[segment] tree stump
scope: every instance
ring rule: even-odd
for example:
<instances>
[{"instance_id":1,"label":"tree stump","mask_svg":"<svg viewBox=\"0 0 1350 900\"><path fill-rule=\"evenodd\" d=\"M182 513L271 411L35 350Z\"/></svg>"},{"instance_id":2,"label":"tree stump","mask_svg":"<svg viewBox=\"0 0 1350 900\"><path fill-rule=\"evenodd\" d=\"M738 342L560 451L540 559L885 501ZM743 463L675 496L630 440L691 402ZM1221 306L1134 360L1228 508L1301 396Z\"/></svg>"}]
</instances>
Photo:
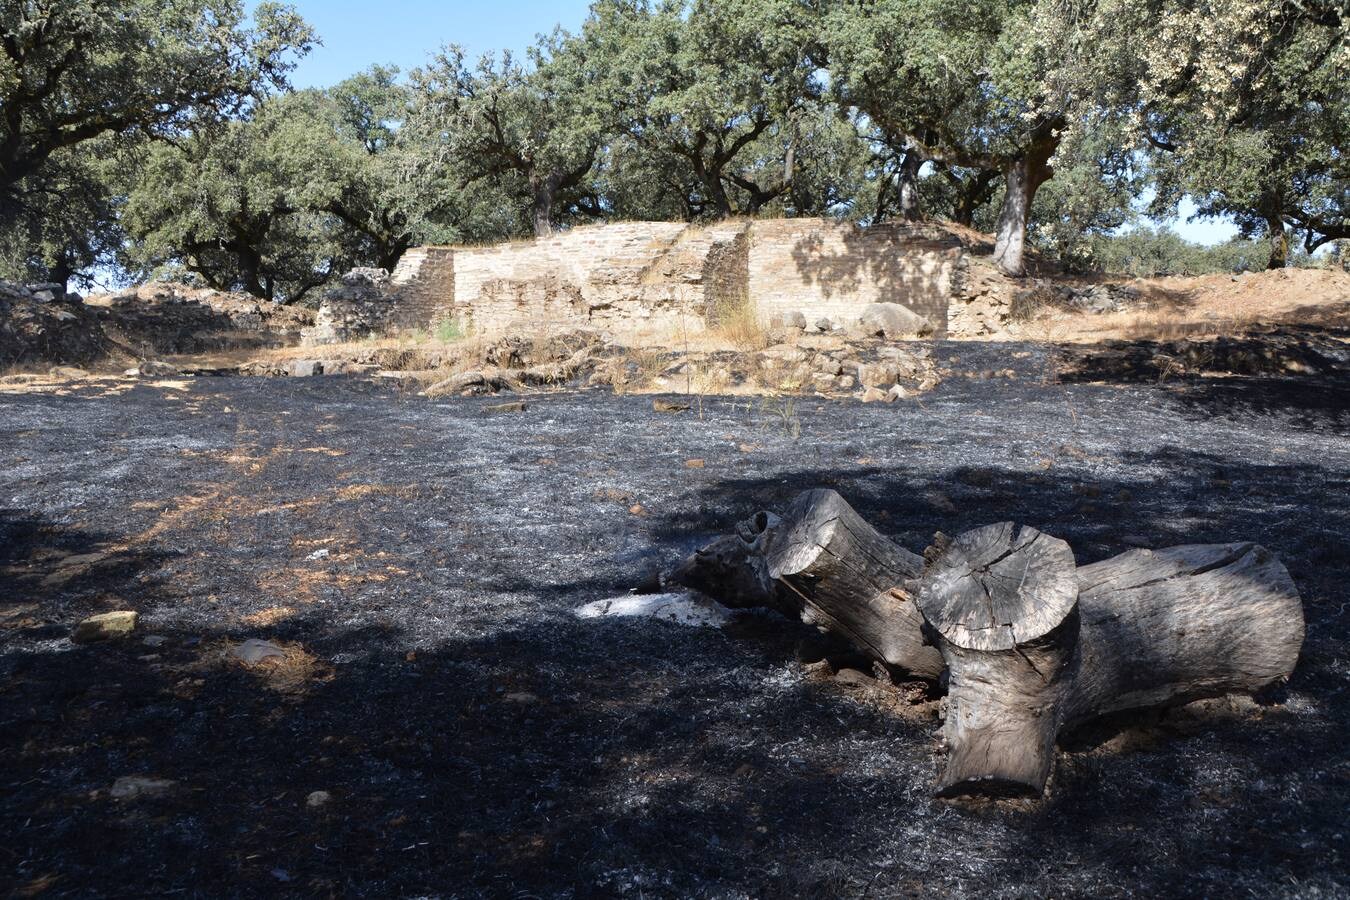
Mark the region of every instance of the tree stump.
<instances>
[{"instance_id":1,"label":"tree stump","mask_svg":"<svg viewBox=\"0 0 1350 900\"><path fill-rule=\"evenodd\" d=\"M1250 543L1140 550L1076 570L1068 544L1030 528L1004 523L970 531L953 540L940 537L925 555L928 561L916 598L928 634L940 650L949 672L948 711L943 733L950 755L937 789L940 797L976 793L1041 795L1052 766L1056 738L1062 731L1107 712L1185 702L1231 692L1254 692L1291 675L1305 634L1301 603L1287 571L1266 549Z\"/></svg>"}]
</instances>

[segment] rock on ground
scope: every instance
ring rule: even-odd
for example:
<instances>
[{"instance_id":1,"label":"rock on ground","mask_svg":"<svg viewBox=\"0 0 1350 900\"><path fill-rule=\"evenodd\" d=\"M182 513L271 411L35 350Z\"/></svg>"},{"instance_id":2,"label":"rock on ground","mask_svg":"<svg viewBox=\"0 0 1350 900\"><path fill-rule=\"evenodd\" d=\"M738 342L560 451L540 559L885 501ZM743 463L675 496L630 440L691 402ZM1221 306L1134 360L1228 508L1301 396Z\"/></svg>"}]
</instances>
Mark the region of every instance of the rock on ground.
<instances>
[{"instance_id":1,"label":"rock on ground","mask_svg":"<svg viewBox=\"0 0 1350 900\"><path fill-rule=\"evenodd\" d=\"M139 617L138 612L123 610L94 615L79 622L72 635L72 640L76 643L89 643L125 637L131 634L136 628Z\"/></svg>"},{"instance_id":2,"label":"rock on ground","mask_svg":"<svg viewBox=\"0 0 1350 900\"><path fill-rule=\"evenodd\" d=\"M921 337L930 335L935 331L931 321L898 303L873 303L864 308L858 320L860 329L865 333L872 336L883 336L891 340L910 337Z\"/></svg>"}]
</instances>

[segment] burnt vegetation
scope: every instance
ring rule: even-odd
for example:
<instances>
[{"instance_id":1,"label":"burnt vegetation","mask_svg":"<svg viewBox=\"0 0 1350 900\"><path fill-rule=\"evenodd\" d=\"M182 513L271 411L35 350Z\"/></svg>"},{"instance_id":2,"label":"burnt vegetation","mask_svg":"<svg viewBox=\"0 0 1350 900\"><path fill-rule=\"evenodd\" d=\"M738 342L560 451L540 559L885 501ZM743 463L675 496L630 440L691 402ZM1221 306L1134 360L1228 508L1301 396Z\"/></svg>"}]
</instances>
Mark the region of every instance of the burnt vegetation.
<instances>
[{"instance_id":1,"label":"burnt vegetation","mask_svg":"<svg viewBox=\"0 0 1350 900\"><path fill-rule=\"evenodd\" d=\"M1179 895L1343 892L1345 777L1341 739L1350 721L1346 558L1339 545L1350 527L1344 384L1299 377L1053 384L1038 351L1018 361L1018 378L949 378L919 403L885 406L803 399L796 434L754 405L709 397L700 412L657 413L648 398L565 392L536 398L519 414L486 413L492 397L429 401L356 379L199 378L185 387L144 382L113 398L94 385L2 396L5 512L0 520L0 748L5 887L55 895L210 894L706 895ZM645 619L578 620L575 607L624 592L757 509L781 509L803 489L830 486L898 546L921 551L937 527L952 535L994 521L1024 521L1067 541L1083 565L1141 546L1257 540L1285 562L1302 598L1308 636L1292 679L1273 694L1114 717L1062 737L1044 801L934 800L941 764L937 693L880 678L805 627L765 612L714 630ZM80 618L116 607L140 611L138 631L121 640L73 646L66 637ZM1014 346L939 345L965 367L1003 366ZM250 638L287 649L286 663L248 667L229 653ZM127 775L172 782L136 796L112 790Z\"/></svg>"}]
</instances>

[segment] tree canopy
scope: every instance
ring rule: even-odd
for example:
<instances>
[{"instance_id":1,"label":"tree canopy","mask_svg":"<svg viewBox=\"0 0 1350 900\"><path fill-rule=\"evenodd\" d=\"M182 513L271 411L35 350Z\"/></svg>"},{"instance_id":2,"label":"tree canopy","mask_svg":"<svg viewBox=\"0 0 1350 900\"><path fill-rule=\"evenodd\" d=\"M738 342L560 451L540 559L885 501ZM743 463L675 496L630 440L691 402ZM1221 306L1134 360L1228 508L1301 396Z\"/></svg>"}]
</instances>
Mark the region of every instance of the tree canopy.
<instances>
[{"instance_id":1,"label":"tree canopy","mask_svg":"<svg viewBox=\"0 0 1350 900\"><path fill-rule=\"evenodd\" d=\"M714 219L732 216L839 216L867 224L889 219L945 218L995 232L995 258L1006 273L1021 274L1027 246L1076 266L1122 265L1117 234L1147 216L1167 218L1190 196L1202 217L1228 217L1242 230L1242 267L1250 267L1251 240L1263 241L1272 267L1350 235L1346 138L1350 122L1350 49L1346 11L1336 0L790 0L598 0L576 34L555 30L520 54L490 54L474 61L451 42L408 75L375 65L328 89L293 91L287 73L318 38L292 8L263 2L248 16L240 0L0 0L0 266L6 274L69 280L98 269L185 273L208 284L293 302L353 264L391 267L417 243L500 239L611 219ZM1168 233L1140 232L1157 250Z\"/></svg>"}]
</instances>

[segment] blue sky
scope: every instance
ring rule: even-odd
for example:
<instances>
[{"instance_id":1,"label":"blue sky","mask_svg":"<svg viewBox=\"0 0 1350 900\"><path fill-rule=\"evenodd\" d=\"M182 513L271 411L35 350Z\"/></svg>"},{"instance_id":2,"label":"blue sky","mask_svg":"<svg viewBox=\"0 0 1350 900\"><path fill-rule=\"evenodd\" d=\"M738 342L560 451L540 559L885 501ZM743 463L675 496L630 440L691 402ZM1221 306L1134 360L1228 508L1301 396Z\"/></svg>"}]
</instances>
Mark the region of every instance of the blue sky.
<instances>
[{"instance_id":1,"label":"blue sky","mask_svg":"<svg viewBox=\"0 0 1350 900\"><path fill-rule=\"evenodd\" d=\"M532 43L536 35L551 32L558 24L571 31L581 26L591 0L496 0L492 2L436 2L432 0L381 0L377 3L355 0L289 0L316 29L324 43L301 62L292 79L298 87L325 87L374 64L394 64L405 72L422 64L433 51L448 43L460 44L473 57L490 50L510 49L518 52ZM1170 223L1185 238L1207 244L1222 242L1237 232L1230 222L1222 221L1188 223L1183 220L1194 208L1183 202L1181 220Z\"/></svg>"}]
</instances>

